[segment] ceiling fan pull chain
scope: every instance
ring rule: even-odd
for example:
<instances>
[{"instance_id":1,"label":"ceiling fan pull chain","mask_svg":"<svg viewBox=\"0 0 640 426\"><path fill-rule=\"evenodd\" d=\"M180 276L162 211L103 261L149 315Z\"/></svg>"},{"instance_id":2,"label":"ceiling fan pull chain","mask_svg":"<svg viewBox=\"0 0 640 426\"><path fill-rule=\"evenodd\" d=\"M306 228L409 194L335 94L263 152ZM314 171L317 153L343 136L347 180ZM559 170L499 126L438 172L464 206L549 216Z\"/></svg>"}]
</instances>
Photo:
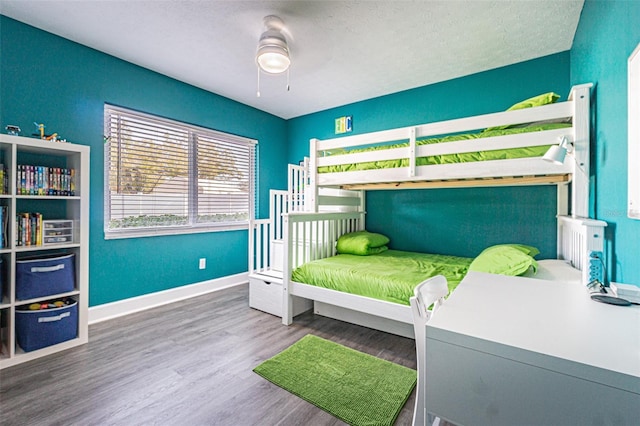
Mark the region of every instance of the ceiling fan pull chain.
<instances>
[{"instance_id":1,"label":"ceiling fan pull chain","mask_svg":"<svg viewBox=\"0 0 640 426\"><path fill-rule=\"evenodd\" d=\"M290 66L287 70L287 81L286 90L289 91L290 91Z\"/></svg>"},{"instance_id":2,"label":"ceiling fan pull chain","mask_svg":"<svg viewBox=\"0 0 640 426\"><path fill-rule=\"evenodd\" d=\"M260 89L260 68L258 68L257 73L257 94L256 92L257 97L259 97L261 96Z\"/></svg>"}]
</instances>

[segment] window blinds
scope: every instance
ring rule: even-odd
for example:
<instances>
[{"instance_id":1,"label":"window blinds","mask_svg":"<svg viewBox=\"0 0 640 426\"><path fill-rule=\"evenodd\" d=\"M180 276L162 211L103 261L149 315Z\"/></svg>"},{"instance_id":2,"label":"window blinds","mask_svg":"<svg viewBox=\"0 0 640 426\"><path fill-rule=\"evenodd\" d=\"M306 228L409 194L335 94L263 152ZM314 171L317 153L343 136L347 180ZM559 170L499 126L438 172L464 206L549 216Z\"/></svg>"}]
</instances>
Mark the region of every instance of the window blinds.
<instances>
[{"instance_id":1,"label":"window blinds","mask_svg":"<svg viewBox=\"0 0 640 426\"><path fill-rule=\"evenodd\" d=\"M105 232L125 232L129 230L154 229L170 227L187 228L207 226L216 227L231 227L247 223L253 208L255 161L255 141L245 138L106 105L105 110L105 132L107 136L105 147Z\"/></svg>"}]
</instances>

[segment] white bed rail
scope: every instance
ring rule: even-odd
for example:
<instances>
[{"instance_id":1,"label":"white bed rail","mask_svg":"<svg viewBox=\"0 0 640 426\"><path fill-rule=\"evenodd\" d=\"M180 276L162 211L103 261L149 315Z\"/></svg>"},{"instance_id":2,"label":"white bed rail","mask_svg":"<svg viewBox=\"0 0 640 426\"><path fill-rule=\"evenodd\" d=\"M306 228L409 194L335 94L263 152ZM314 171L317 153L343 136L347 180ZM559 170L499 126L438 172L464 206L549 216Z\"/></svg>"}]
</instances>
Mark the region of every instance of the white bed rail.
<instances>
[{"instance_id":1,"label":"white bed rail","mask_svg":"<svg viewBox=\"0 0 640 426\"><path fill-rule=\"evenodd\" d=\"M564 184L568 180L552 179L546 181L539 179L503 180L489 179L508 177L571 176L573 180L572 200L573 216L588 217L589 163L589 112L591 83L573 87L568 101L532 108L495 113L325 140L311 139L310 146L309 184L312 188L311 192L317 193L317 187L334 186L349 188L361 188L367 184L396 184L397 188L420 187L405 185L416 182L478 179L485 180L485 186L503 184ZM567 155L564 164L558 165L544 161L541 157L482 161L454 164L416 165L416 158L434 155L483 151L558 144L564 136L572 143L573 153ZM566 128L436 144L418 145L416 139L465 132L473 132L483 128L537 122L546 120L571 121L572 126ZM318 167L370 162L382 160L405 159L406 166L396 168L339 172L317 173ZM339 150L365 146L400 142L408 143L405 147L336 155L326 155ZM393 189L390 185L385 185L377 189Z\"/></svg>"},{"instance_id":2,"label":"white bed rail","mask_svg":"<svg viewBox=\"0 0 640 426\"><path fill-rule=\"evenodd\" d=\"M265 273L270 267L270 257L271 249L269 246L269 236L272 231L272 223L270 219L258 219L250 222L248 244L249 242L249 274L256 274Z\"/></svg>"},{"instance_id":3,"label":"white bed rail","mask_svg":"<svg viewBox=\"0 0 640 426\"><path fill-rule=\"evenodd\" d=\"M597 268L604 268L604 261L603 257L604 249L604 229L608 223L599 220L580 218L576 218L565 216L558 216L558 228L557 257L568 262L575 268L581 271L582 275L582 284L587 285L592 279L593 271L589 268L593 267ZM596 265L590 265L592 258Z\"/></svg>"},{"instance_id":4,"label":"white bed rail","mask_svg":"<svg viewBox=\"0 0 640 426\"><path fill-rule=\"evenodd\" d=\"M289 165L289 187L288 191L280 190L269 190L269 219L263 219L251 220L249 228L249 274L278 275L283 271L285 237L284 232L284 215L288 213L297 213L318 211L323 212L364 212L365 199L363 191L344 190L332 188L323 188L313 197L309 197L308 170L305 166Z\"/></svg>"},{"instance_id":5,"label":"white bed rail","mask_svg":"<svg viewBox=\"0 0 640 426\"><path fill-rule=\"evenodd\" d=\"M291 270L307 262L336 255L335 243L340 235L364 229L364 212L337 212L335 213L291 213L283 216L285 227L285 246L292 249L285 252L285 270Z\"/></svg>"},{"instance_id":6,"label":"white bed rail","mask_svg":"<svg viewBox=\"0 0 640 426\"><path fill-rule=\"evenodd\" d=\"M292 300L289 291L292 270L306 262L332 256L336 254L335 244L339 236L349 232L364 230L364 212L354 212L302 213L291 213L283 215L285 227L285 246L283 276L283 324L290 324L292 320Z\"/></svg>"}]
</instances>

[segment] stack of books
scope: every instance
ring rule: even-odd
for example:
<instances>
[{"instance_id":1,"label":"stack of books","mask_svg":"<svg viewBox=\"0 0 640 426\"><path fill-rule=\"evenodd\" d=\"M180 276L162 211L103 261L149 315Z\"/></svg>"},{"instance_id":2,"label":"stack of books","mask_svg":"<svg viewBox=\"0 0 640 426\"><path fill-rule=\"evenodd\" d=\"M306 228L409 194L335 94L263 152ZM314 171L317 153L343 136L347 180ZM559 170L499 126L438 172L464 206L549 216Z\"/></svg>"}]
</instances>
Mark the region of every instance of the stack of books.
<instances>
[{"instance_id":1,"label":"stack of books","mask_svg":"<svg viewBox=\"0 0 640 426\"><path fill-rule=\"evenodd\" d=\"M8 189L8 177L6 167L4 164L0 163L0 194L8 194L9 190Z\"/></svg>"},{"instance_id":2,"label":"stack of books","mask_svg":"<svg viewBox=\"0 0 640 426\"><path fill-rule=\"evenodd\" d=\"M42 166L24 165L18 165L17 169L16 184L16 190L18 195L42 195L65 196L75 196L75 169L59 168Z\"/></svg>"},{"instance_id":3,"label":"stack of books","mask_svg":"<svg viewBox=\"0 0 640 426\"><path fill-rule=\"evenodd\" d=\"M21 213L17 215L16 225L17 223L16 242L16 246L31 246L42 245L42 224L43 218L41 213Z\"/></svg>"}]
</instances>

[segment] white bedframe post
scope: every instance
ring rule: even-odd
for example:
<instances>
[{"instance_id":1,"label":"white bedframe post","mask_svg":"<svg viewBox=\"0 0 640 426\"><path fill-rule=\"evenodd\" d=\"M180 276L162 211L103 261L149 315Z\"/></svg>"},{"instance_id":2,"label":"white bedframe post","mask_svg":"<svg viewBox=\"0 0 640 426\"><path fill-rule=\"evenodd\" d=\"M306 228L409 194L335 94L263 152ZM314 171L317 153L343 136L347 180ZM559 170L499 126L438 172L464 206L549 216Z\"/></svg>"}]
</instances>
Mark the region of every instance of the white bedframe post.
<instances>
[{"instance_id":1,"label":"white bedframe post","mask_svg":"<svg viewBox=\"0 0 640 426\"><path fill-rule=\"evenodd\" d=\"M574 154L575 162L574 167L578 170L573 174L572 185L572 211L571 213L573 217L589 217L590 162L590 90L593 84L589 83L580 85L574 86L569 96L569 100L573 102L573 127L575 132L574 137Z\"/></svg>"},{"instance_id":2,"label":"white bedframe post","mask_svg":"<svg viewBox=\"0 0 640 426\"><path fill-rule=\"evenodd\" d=\"M569 187L567 183L562 183L557 185L557 216L565 216L569 214L569 206L568 202L569 198L569 193L568 191Z\"/></svg>"},{"instance_id":3,"label":"white bedframe post","mask_svg":"<svg viewBox=\"0 0 640 426\"><path fill-rule=\"evenodd\" d=\"M317 172L318 156L317 147L318 143L318 139L314 138L310 140L310 157L308 170L309 182L310 189L307 193L310 197L308 205L305 199L305 210L308 211L318 212L317 200L318 198Z\"/></svg>"},{"instance_id":4,"label":"white bedframe post","mask_svg":"<svg viewBox=\"0 0 640 426\"><path fill-rule=\"evenodd\" d=\"M291 226L288 213L283 215L283 229L284 257L282 284L282 295L283 299L282 308L282 323L285 325L290 325L293 321L293 301L289 290L291 277L292 259L293 251L291 247Z\"/></svg>"},{"instance_id":5,"label":"white bedframe post","mask_svg":"<svg viewBox=\"0 0 640 426\"><path fill-rule=\"evenodd\" d=\"M315 183L313 187L310 183L310 169L311 169L309 157L304 157L303 164L302 163L303 171L303 176L302 178L304 190L303 193L303 211L310 211L310 207L314 204L314 193L313 195Z\"/></svg>"},{"instance_id":6,"label":"white bedframe post","mask_svg":"<svg viewBox=\"0 0 640 426\"><path fill-rule=\"evenodd\" d=\"M254 273L256 269L255 254L256 256L255 248L254 233L256 232L255 219L251 218L249 222L248 245L248 270L249 274Z\"/></svg>"},{"instance_id":7,"label":"white bedframe post","mask_svg":"<svg viewBox=\"0 0 640 426\"><path fill-rule=\"evenodd\" d=\"M409 177L415 177L416 173L416 128L410 128L409 135L409 148L410 146L409 155Z\"/></svg>"},{"instance_id":8,"label":"white bedframe post","mask_svg":"<svg viewBox=\"0 0 640 426\"><path fill-rule=\"evenodd\" d=\"M559 251L562 244L563 232L562 221L559 219L568 215L569 213L569 188L568 184L564 183L564 184L556 184L557 192L557 230L556 234L557 238L557 250Z\"/></svg>"}]
</instances>

